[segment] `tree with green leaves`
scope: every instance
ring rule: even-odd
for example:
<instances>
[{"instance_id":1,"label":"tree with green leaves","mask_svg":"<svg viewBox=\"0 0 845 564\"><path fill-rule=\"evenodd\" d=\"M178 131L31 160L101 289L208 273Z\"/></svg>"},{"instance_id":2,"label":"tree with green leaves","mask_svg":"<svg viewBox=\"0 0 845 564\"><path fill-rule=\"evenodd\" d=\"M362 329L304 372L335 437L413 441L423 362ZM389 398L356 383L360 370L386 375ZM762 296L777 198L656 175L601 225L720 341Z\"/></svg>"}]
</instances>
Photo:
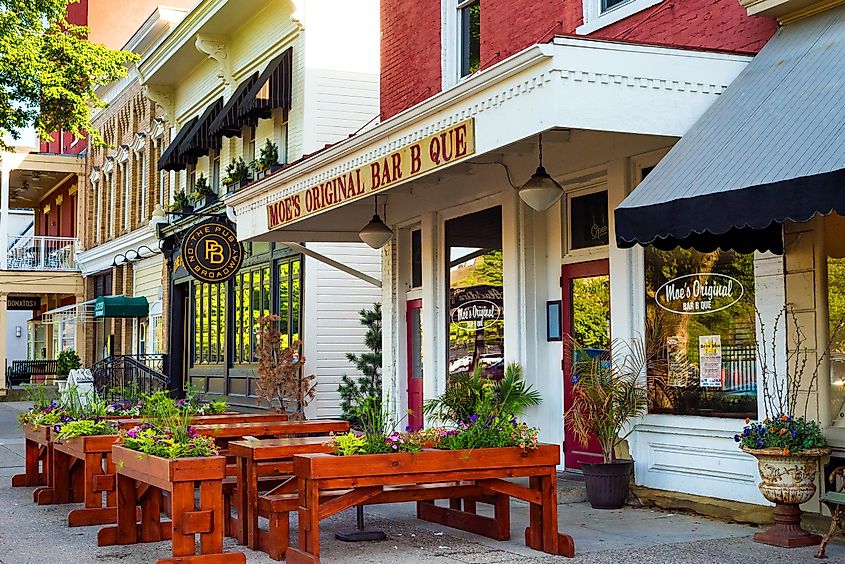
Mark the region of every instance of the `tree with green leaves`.
<instances>
[{"instance_id":1,"label":"tree with green leaves","mask_svg":"<svg viewBox=\"0 0 845 564\"><path fill-rule=\"evenodd\" d=\"M342 417L352 424L360 427L360 406L366 403L367 398L376 398L380 409L382 393L382 312L380 303L375 303L372 310L363 309L359 312L361 325L367 328L365 335L364 342L369 351L359 354L347 353L347 358L362 375L355 378L343 374L341 383L338 388L341 400Z\"/></svg>"},{"instance_id":2,"label":"tree with green leaves","mask_svg":"<svg viewBox=\"0 0 845 564\"><path fill-rule=\"evenodd\" d=\"M80 138L90 134L94 143L103 143L102 137L91 125L93 111L106 105L95 93L95 88L127 76L128 65L137 61L137 55L127 51L116 51L87 40L87 27L70 24L66 21L67 5L79 0L0 0L0 138L8 136L18 140L21 129L33 126L41 140L52 140L51 132L61 129ZM1 139L0 148L7 148Z\"/></svg>"}]
</instances>

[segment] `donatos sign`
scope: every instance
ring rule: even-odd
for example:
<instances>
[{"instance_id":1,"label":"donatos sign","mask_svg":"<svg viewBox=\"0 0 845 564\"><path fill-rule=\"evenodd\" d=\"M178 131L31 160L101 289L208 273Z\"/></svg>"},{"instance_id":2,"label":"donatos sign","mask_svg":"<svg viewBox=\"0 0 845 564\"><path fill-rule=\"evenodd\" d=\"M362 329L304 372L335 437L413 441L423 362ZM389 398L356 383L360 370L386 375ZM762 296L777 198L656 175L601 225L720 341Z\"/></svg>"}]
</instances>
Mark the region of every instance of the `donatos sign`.
<instances>
[{"instance_id":1,"label":"donatos sign","mask_svg":"<svg viewBox=\"0 0 845 564\"><path fill-rule=\"evenodd\" d=\"M383 157L306 188L267 205L267 215L268 229L275 229L321 212L367 196L408 180L414 177L453 163L475 153L474 120L469 119L414 143L405 146Z\"/></svg>"},{"instance_id":2,"label":"donatos sign","mask_svg":"<svg viewBox=\"0 0 845 564\"><path fill-rule=\"evenodd\" d=\"M182 258L185 269L196 279L204 282L213 283L224 282L233 276L240 268L243 258L243 250L234 230L227 225L212 220L192 227L184 237L182 245Z\"/></svg>"}]
</instances>

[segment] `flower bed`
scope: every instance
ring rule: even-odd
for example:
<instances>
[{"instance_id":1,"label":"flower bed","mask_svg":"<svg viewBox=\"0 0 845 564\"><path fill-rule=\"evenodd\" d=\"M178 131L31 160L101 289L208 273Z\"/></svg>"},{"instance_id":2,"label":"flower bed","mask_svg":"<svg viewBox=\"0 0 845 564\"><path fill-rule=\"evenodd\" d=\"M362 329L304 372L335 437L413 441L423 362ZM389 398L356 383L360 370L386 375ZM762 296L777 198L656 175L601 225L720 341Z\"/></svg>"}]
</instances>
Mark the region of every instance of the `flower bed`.
<instances>
[{"instance_id":1,"label":"flower bed","mask_svg":"<svg viewBox=\"0 0 845 564\"><path fill-rule=\"evenodd\" d=\"M194 457L206 457L218 455L218 450L213 438L200 435L190 426L182 426L166 427L148 423L144 423L130 429L120 431L118 442L128 449L167 459Z\"/></svg>"}]
</instances>

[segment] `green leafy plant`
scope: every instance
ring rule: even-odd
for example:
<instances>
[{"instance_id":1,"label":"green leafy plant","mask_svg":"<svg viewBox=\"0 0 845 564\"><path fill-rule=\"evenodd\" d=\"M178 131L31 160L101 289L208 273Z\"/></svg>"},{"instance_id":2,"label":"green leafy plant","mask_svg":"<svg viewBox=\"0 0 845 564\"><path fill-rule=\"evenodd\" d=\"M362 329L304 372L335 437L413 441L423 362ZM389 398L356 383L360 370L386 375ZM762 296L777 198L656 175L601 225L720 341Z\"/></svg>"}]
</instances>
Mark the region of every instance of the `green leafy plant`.
<instances>
[{"instance_id":1,"label":"green leafy plant","mask_svg":"<svg viewBox=\"0 0 845 564\"><path fill-rule=\"evenodd\" d=\"M349 421L353 426L360 427L361 422L358 416L360 404L359 399L376 398L381 402L382 388L382 315L380 303L375 303L372 309L362 309L359 313L360 323L367 328L364 339L364 344L370 351L359 354L347 353L347 358L361 374L357 379L344 374L338 389L342 418Z\"/></svg>"},{"instance_id":2,"label":"green leafy plant","mask_svg":"<svg viewBox=\"0 0 845 564\"><path fill-rule=\"evenodd\" d=\"M332 436L332 444L334 453L340 456L348 456L365 453L366 440L363 435L350 432L345 434Z\"/></svg>"},{"instance_id":3,"label":"green leafy plant","mask_svg":"<svg viewBox=\"0 0 845 564\"><path fill-rule=\"evenodd\" d=\"M81 359L74 349L66 349L61 351L57 357L57 370L56 368L57 375L63 376L67 376L70 372L72 370L81 368Z\"/></svg>"},{"instance_id":4,"label":"green leafy plant","mask_svg":"<svg viewBox=\"0 0 845 564\"><path fill-rule=\"evenodd\" d=\"M178 190L173 193L173 201L167 208L168 211L173 212L178 212L193 207L190 198L186 195L184 191Z\"/></svg>"},{"instance_id":5,"label":"green leafy plant","mask_svg":"<svg viewBox=\"0 0 845 564\"><path fill-rule=\"evenodd\" d=\"M202 172L196 179L194 183L194 188L191 194L191 199L196 202L215 195L208 182L204 174Z\"/></svg>"},{"instance_id":6,"label":"green leafy plant","mask_svg":"<svg viewBox=\"0 0 845 564\"><path fill-rule=\"evenodd\" d=\"M586 448L592 436L596 437L601 446L605 464L612 462L616 446L627 437L631 430L623 435L623 429L632 418L640 417L646 413L648 401L648 391L645 379L647 368L656 361L655 355L647 350L640 340L625 341L620 339L611 340L607 349L597 353L594 348L589 352L572 338L568 340L565 354L574 359L572 373L572 402L565 414L565 421L571 425L577 442Z\"/></svg>"},{"instance_id":7,"label":"green leafy plant","mask_svg":"<svg viewBox=\"0 0 845 564\"><path fill-rule=\"evenodd\" d=\"M512 447L517 446L525 450L536 449L538 444L538 430L514 419L503 419L495 416L486 418L477 418L469 424L461 424L457 430L450 430L445 432L437 443L437 448L450 450L484 448Z\"/></svg>"},{"instance_id":8,"label":"green leafy plant","mask_svg":"<svg viewBox=\"0 0 845 564\"><path fill-rule=\"evenodd\" d=\"M131 429L120 431L118 442L127 448L148 454L165 458L175 458L213 456L219 453L212 437L208 437L197 434L195 430L188 425L178 425L164 426L152 423L144 423Z\"/></svg>"},{"instance_id":9,"label":"green leafy plant","mask_svg":"<svg viewBox=\"0 0 845 564\"><path fill-rule=\"evenodd\" d=\"M260 149L260 156L252 161L251 160L250 167L257 172L263 171L278 163L279 158L278 151L278 146L268 138Z\"/></svg>"},{"instance_id":10,"label":"green leafy plant","mask_svg":"<svg viewBox=\"0 0 845 564\"><path fill-rule=\"evenodd\" d=\"M782 451L785 456L809 449L825 447L827 443L820 426L816 421L808 420L803 417L795 417L782 414L773 418L767 418L762 422L753 422L748 419L742 433L734 436L734 440L739 443L741 447L749 449L763 449L774 448Z\"/></svg>"},{"instance_id":11,"label":"green leafy plant","mask_svg":"<svg viewBox=\"0 0 845 564\"><path fill-rule=\"evenodd\" d=\"M116 51L88 40L88 28L68 23L66 17L69 0L41 0L34 2L17 0L4 2L0 14L0 93L0 148L8 147L2 139L8 136L18 140L21 131L32 125L42 140L52 140L51 132L62 130L81 138L90 136L93 144L105 144L102 135L91 123L94 110L105 107L106 103L98 97L96 91L99 86L110 84L126 76L131 64L138 60L138 55L127 51Z\"/></svg>"},{"instance_id":12,"label":"green leafy plant","mask_svg":"<svg viewBox=\"0 0 845 564\"><path fill-rule=\"evenodd\" d=\"M231 185L246 179L249 177L249 170L246 163L242 157L238 157L237 159L233 159L225 168L225 176L223 179L223 184Z\"/></svg>"},{"instance_id":13,"label":"green leafy plant","mask_svg":"<svg viewBox=\"0 0 845 564\"><path fill-rule=\"evenodd\" d=\"M116 434L118 429L117 425L113 422L107 420L97 419L78 419L65 422L60 424L56 438L60 440L64 440L77 437L86 436L107 435Z\"/></svg>"},{"instance_id":14,"label":"green leafy plant","mask_svg":"<svg viewBox=\"0 0 845 564\"><path fill-rule=\"evenodd\" d=\"M451 376L445 394L424 403L424 413L428 416L433 416L442 421L451 421L457 423L469 423L472 416L491 415L510 420L523 414L528 407L539 405L542 400L541 395L524 381L522 367L517 363L509 363L506 368L503 378L497 381L484 376L483 367L478 365L472 373L459 374Z\"/></svg>"}]
</instances>

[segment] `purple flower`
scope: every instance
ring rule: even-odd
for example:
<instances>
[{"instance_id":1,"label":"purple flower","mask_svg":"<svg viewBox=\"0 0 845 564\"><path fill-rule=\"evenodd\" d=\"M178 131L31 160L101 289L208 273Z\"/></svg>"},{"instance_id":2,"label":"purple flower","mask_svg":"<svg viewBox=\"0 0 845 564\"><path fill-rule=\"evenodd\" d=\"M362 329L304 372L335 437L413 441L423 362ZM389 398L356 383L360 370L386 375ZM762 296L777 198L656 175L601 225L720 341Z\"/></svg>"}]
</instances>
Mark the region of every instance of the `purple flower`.
<instances>
[{"instance_id":1,"label":"purple flower","mask_svg":"<svg viewBox=\"0 0 845 564\"><path fill-rule=\"evenodd\" d=\"M750 435L751 429L748 427L746 427L743 431L743 436L747 437Z\"/></svg>"},{"instance_id":2,"label":"purple flower","mask_svg":"<svg viewBox=\"0 0 845 564\"><path fill-rule=\"evenodd\" d=\"M758 439L757 444L758 447L761 448L763 447L764 443L762 439Z\"/></svg>"},{"instance_id":3,"label":"purple flower","mask_svg":"<svg viewBox=\"0 0 845 564\"><path fill-rule=\"evenodd\" d=\"M479 418L480 417L476 414L473 414L469 416L469 424L472 425L476 424Z\"/></svg>"},{"instance_id":4,"label":"purple flower","mask_svg":"<svg viewBox=\"0 0 845 564\"><path fill-rule=\"evenodd\" d=\"M571 381L573 385L577 385L579 380L579 379L577 374L573 374L571 378Z\"/></svg>"},{"instance_id":5,"label":"purple flower","mask_svg":"<svg viewBox=\"0 0 845 564\"><path fill-rule=\"evenodd\" d=\"M738 434L734 436L735 443L736 442L740 442L741 440L740 436Z\"/></svg>"},{"instance_id":6,"label":"purple flower","mask_svg":"<svg viewBox=\"0 0 845 564\"><path fill-rule=\"evenodd\" d=\"M793 430L791 433L793 438L796 438L797 436L797 430Z\"/></svg>"}]
</instances>

